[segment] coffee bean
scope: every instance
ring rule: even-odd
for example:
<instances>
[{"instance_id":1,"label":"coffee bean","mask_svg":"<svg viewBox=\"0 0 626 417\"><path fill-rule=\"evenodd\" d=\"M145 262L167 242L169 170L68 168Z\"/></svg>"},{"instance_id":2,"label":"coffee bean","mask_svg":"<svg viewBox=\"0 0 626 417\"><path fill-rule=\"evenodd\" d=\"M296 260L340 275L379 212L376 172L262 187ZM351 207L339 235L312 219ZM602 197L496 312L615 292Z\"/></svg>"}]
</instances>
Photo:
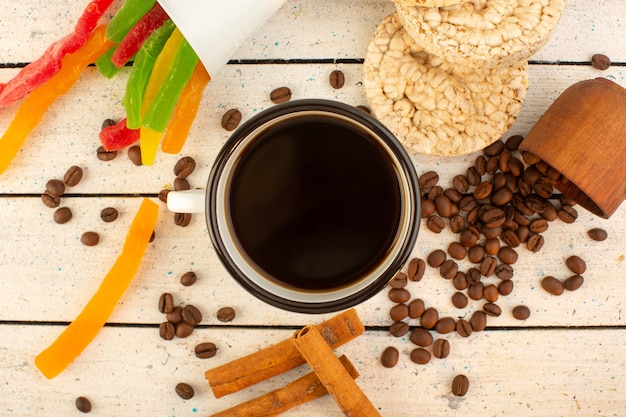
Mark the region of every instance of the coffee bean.
<instances>
[{"instance_id":1,"label":"coffee bean","mask_svg":"<svg viewBox=\"0 0 626 417\"><path fill-rule=\"evenodd\" d=\"M496 140L496 141L492 143L485 148L483 149L483 153L488 157L499 155L505 148L505 143L501 140Z\"/></svg>"},{"instance_id":2,"label":"coffee bean","mask_svg":"<svg viewBox=\"0 0 626 417\"><path fill-rule=\"evenodd\" d=\"M520 320L525 320L529 317L531 313L529 308L527 306L523 305L519 305L515 307L514 307L512 311L512 314L515 319Z\"/></svg>"},{"instance_id":3,"label":"coffee bean","mask_svg":"<svg viewBox=\"0 0 626 417\"><path fill-rule=\"evenodd\" d=\"M535 183L533 188L535 193L539 196L547 199L551 197L553 193L553 187L551 183L547 181L542 178Z\"/></svg>"},{"instance_id":4,"label":"coffee bean","mask_svg":"<svg viewBox=\"0 0 626 417\"><path fill-rule=\"evenodd\" d=\"M528 240L530 236L530 231L528 227L526 226L519 226L515 233L520 243L520 244L527 243ZM511 246L513 245L508 245Z\"/></svg>"},{"instance_id":5,"label":"coffee bean","mask_svg":"<svg viewBox=\"0 0 626 417\"><path fill-rule=\"evenodd\" d=\"M468 300L467 296L463 293L459 291L458 291L453 294L452 298L452 303L456 308L461 309L465 308L468 304Z\"/></svg>"},{"instance_id":6,"label":"coffee bean","mask_svg":"<svg viewBox=\"0 0 626 417\"><path fill-rule=\"evenodd\" d=\"M168 314L172 312L174 308L174 300L172 294L168 293L164 293L159 297L158 308L159 312L163 314Z\"/></svg>"},{"instance_id":7,"label":"coffee bean","mask_svg":"<svg viewBox=\"0 0 626 417\"><path fill-rule=\"evenodd\" d=\"M464 197L463 198L459 203L459 208L461 211L468 212L472 211L477 205L476 199L473 196L469 195Z\"/></svg>"},{"instance_id":8,"label":"coffee bean","mask_svg":"<svg viewBox=\"0 0 626 417\"><path fill-rule=\"evenodd\" d=\"M417 348L413 350L412 350L410 354L410 360L415 363L418 364L426 364L430 361L431 357L431 355L429 351L423 348Z\"/></svg>"},{"instance_id":9,"label":"coffee bean","mask_svg":"<svg viewBox=\"0 0 626 417\"><path fill-rule=\"evenodd\" d=\"M194 326L186 322L183 321L178 323L175 326L175 333L177 337L181 338L185 338L189 336L193 333L194 327Z\"/></svg>"},{"instance_id":10,"label":"coffee bean","mask_svg":"<svg viewBox=\"0 0 626 417\"><path fill-rule=\"evenodd\" d=\"M446 279L450 279L454 278L454 277L458 271L458 265L455 261L451 260L446 260L440 267L440 273L441 277Z\"/></svg>"},{"instance_id":11,"label":"coffee bean","mask_svg":"<svg viewBox=\"0 0 626 417\"><path fill-rule=\"evenodd\" d=\"M481 182L481 175L477 170L477 168L472 166L467 169L466 173L466 177L468 181L471 186L478 186Z\"/></svg>"},{"instance_id":12,"label":"coffee bean","mask_svg":"<svg viewBox=\"0 0 626 417\"><path fill-rule=\"evenodd\" d=\"M460 337L469 337L472 333L472 327L469 321L468 321L464 319L458 319L456 323L456 330Z\"/></svg>"},{"instance_id":13,"label":"coffee bean","mask_svg":"<svg viewBox=\"0 0 626 417\"><path fill-rule=\"evenodd\" d=\"M599 241L603 241L607 239L608 235L608 234L604 229L598 228L594 228L587 231L588 235L592 240Z\"/></svg>"},{"instance_id":14,"label":"coffee bean","mask_svg":"<svg viewBox=\"0 0 626 417\"><path fill-rule=\"evenodd\" d=\"M505 144L508 149L512 151L517 151L520 145L524 138L522 135L513 135L506 140Z\"/></svg>"},{"instance_id":15,"label":"coffee bean","mask_svg":"<svg viewBox=\"0 0 626 417\"><path fill-rule=\"evenodd\" d=\"M470 262L475 263L481 263L484 258L486 252L484 246L480 245L476 245L471 247L470 247L468 251L468 258Z\"/></svg>"},{"instance_id":16,"label":"coffee bean","mask_svg":"<svg viewBox=\"0 0 626 417\"><path fill-rule=\"evenodd\" d=\"M491 284L485 286L483 292L483 296L485 300L491 303L493 303L497 301L499 297L498 289L495 285Z\"/></svg>"},{"instance_id":17,"label":"coffee bean","mask_svg":"<svg viewBox=\"0 0 626 417\"><path fill-rule=\"evenodd\" d=\"M68 169L64 175L63 180L66 185L72 187L77 185L81 181L83 174L83 170L77 166L73 166Z\"/></svg>"},{"instance_id":18,"label":"coffee bean","mask_svg":"<svg viewBox=\"0 0 626 417\"><path fill-rule=\"evenodd\" d=\"M514 283L513 281L509 279L510 280L505 280L499 283L498 286L498 291L500 295L505 296L510 295L512 292L514 287Z\"/></svg>"},{"instance_id":19,"label":"coffee bean","mask_svg":"<svg viewBox=\"0 0 626 417\"><path fill-rule=\"evenodd\" d=\"M437 197L442 196L444 192L442 187L438 186L434 186L428 191L427 196L428 199L434 201Z\"/></svg>"},{"instance_id":20,"label":"coffee bean","mask_svg":"<svg viewBox=\"0 0 626 417\"><path fill-rule=\"evenodd\" d=\"M409 339L411 342L418 346L425 347L431 346L433 342L433 337L431 333L427 330L422 328L414 328L411 332Z\"/></svg>"},{"instance_id":21,"label":"coffee bean","mask_svg":"<svg viewBox=\"0 0 626 417\"><path fill-rule=\"evenodd\" d=\"M202 320L202 315L198 308L190 304L185 306L182 310L182 317L183 321L193 326L198 325Z\"/></svg>"},{"instance_id":22,"label":"coffee bean","mask_svg":"<svg viewBox=\"0 0 626 417\"><path fill-rule=\"evenodd\" d=\"M229 322L233 320L235 318L236 314L235 310L231 307L222 307L217 311L216 316L219 321L224 322Z\"/></svg>"},{"instance_id":23,"label":"coffee bean","mask_svg":"<svg viewBox=\"0 0 626 417\"><path fill-rule=\"evenodd\" d=\"M556 208L553 204L548 201L547 201L543 211L541 212L541 216L545 219L550 222L556 220L558 217L558 212Z\"/></svg>"},{"instance_id":24,"label":"coffee bean","mask_svg":"<svg viewBox=\"0 0 626 417\"><path fill-rule=\"evenodd\" d=\"M192 217L190 213L175 213L174 217L174 221L177 226L185 227L189 225L191 218Z\"/></svg>"},{"instance_id":25,"label":"coffee bean","mask_svg":"<svg viewBox=\"0 0 626 417\"><path fill-rule=\"evenodd\" d=\"M565 223L569 224L574 223L578 216L577 210L570 206L564 206L559 210L558 211L558 218Z\"/></svg>"},{"instance_id":26,"label":"coffee bean","mask_svg":"<svg viewBox=\"0 0 626 417\"><path fill-rule=\"evenodd\" d=\"M408 279L412 281L420 281L423 277L425 272L426 264L424 260L419 258L414 258L409 262L408 271Z\"/></svg>"},{"instance_id":27,"label":"coffee bean","mask_svg":"<svg viewBox=\"0 0 626 417\"><path fill-rule=\"evenodd\" d=\"M498 157L496 156L492 156L488 158L486 163L485 168L487 174L494 175L496 171L498 168Z\"/></svg>"},{"instance_id":28,"label":"coffee bean","mask_svg":"<svg viewBox=\"0 0 626 417\"><path fill-rule=\"evenodd\" d=\"M462 245L468 248L471 248L476 245L480 237L480 232L476 229L472 227L469 227L461 233L460 237L460 241Z\"/></svg>"},{"instance_id":29,"label":"coffee bean","mask_svg":"<svg viewBox=\"0 0 626 417\"><path fill-rule=\"evenodd\" d=\"M491 198L492 203L497 206L504 206L512 200L513 196L513 191L509 188L505 186L498 189L493 194Z\"/></svg>"},{"instance_id":30,"label":"coffee bean","mask_svg":"<svg viewBox=\"0 0 626 417\"><path fill-rule=\"evenodd\" d=\"M497 304L490 302L483 304L483 311L488 315L494 317L499 317L501 314L501 309Z\"/></svg>"},{"instance_id":31,"label":"coffee bean","mask_svg":"<svg viewBox=\"0 0 626 417\"><path fill-rule=\"evenodd\" d=\"M56 196L51 194L47 191L45 191L41 196L42 201L47 207L54 208L58 207L60 205L61 199L59 196Z\"/></svg>"},{"instance_id":32,"label":"coffee bean","mask_svg":"<svg viewBox=\"0 0 626 417\"><path fill-rule=\"evenodd\" d=\"M96 151L96 155L98 160L103 161L110 161L116 158L117 154L117 151L113 150L113 151L106 150L103 146L99 146Z\"/></svg>"},{"instance_id":33,"label":"coffee bean","mask_svg":"<svg viewBox=\"0 0 626 417\"><path fill-rule=\"evenodd\" d=\"M414 319L416 318L420 318L423 314L425 311L425 303L420 299L413 299L409 304L409 317Z\"/></svg>"},{"instance_id":34,"label":"coffee bean","mask_svg":"<svg viewBox=\"0 0 626 417\"><path fill-rule=\"evenodd\" d=\"M394 321L401 321L408 317L409 311L409 307L405 304L395 304L390 310L389 314L390 318Z\"/></svg>"},{"instance_id":35,"label":"coffee bean","mask_svg":"<svg viewBox=\"0 0 626 417\"><path fill-rule=\"evenodd\" d=\"M484 296L484 284L481 282L476 282L478 283L473 283L469 284L468 289L468 295L471 299L476 301L481 300Z\"/></svg>"},{"instance_id":36,"label":"coffee bean","mask_svg":"<svg viewBox=\"0 0 626 417\"><path fill-rule=\"evenodd\" d=\"M405 288L407 285L408 280L408 276L404 273L399 271L389 283L389 286L393 288Z\"/></svg>"},{"instance_id":37,"label":"coffee bean","mask_svg":"<svg viewBox=\"0 0 626 417\"><path fill-rule=\"evenodd\" d=\"M428 229L434 233L441 233L441 231L445 228L445 224L444 220L440 217L436 215L432 215L427 218L427 220L426 224Z\"/></svg>"},{"instance_id":38,"label":"coffee bean","mask_svg":"<svg viewBox=\"0 0 626 417\"><path fill-rule=\"evenodd\" d=\"M515 178L519 178L522 174L524 170L524 166L523 162L519 159L515 157L512 157L509 161L508 165L509 171Z\"/></svg>"},{"instance_id":39,"label":"coffee bean","mask_svg":"<svg viewBox=\"0 0 626 417\"><path fill-rule=\"evenodd\" d=\"M499 238L495 237L493 238L488 238L485 242L484 246L485 250L486 253L490 255L497 255L500 249L500 243Z\"/></svg>"},{"instance_id":40,"label":"coffee bean","mask_svg":"<svg viewBox=\"0 0 626 417\"><path fill-rule=\"evenodd\" d=\"M169 193L172 190L167 189L163 189L159 192L158 196L159 200L165 203L167 203L167 197Z\"/></svg>"},{"instance_id":41,"label":"coffee bean","mask_svg":"<svg viewBox=\"0 0 626 417\"><path fill-rule=\"evenodd\" d=\"M291 90L287 87L281 87L274 90L270 93L270 98L273 103L277 104L286 102L290 100L292 96L292 94Z\"/></svg>"},{"instance_id":42,"label":"coffee bean","mask_svg":"<svg viewBox=\"0 0 626 417\"><path fill-rule=\"evenodd\" d=\"M467 394L469 387L469 381L466 375L456 375L452 382L452 388L451 388L453 395L458 396L464 396Z\"/></svg>"},{"instance_id":43,"label":"coffee bean","mask_svg":"<svg viewBox=\"0 0 626 417\"><path fill-rule=\"evenodd\" d=\"M450 344L448 340L444 339L437 339L433 344L433 356L436 358L443 359L448 357L450 352Z\"/></svg>"},{"instance_id":44,"label":"coffee bean","mask_svg":"<svg viewBox=\"0 0 626 417\"><path fill-rule=\"evenodd\" d=\"M98 233L92 231L88 231L88 232L83 233L81 237L81 242L86 246L94 246L98 244L99 242L99 238L100 238Z\"/></svg>"},{"instance_id":45,"label":"coffee bean","mask_svg":"<svg viewBox=\"0 0 626 417\"><path fill-rule=\"evenodd\" d=\"M159 336L165 340L171 340L175 337L176 333L175 325L168 321L160 324L159 329Z\"/></svg>"},{"instance_id":46,"label":"coffee bean","mask_svg":"<svg viewBox=\"0 0 626 417\"><path fill-rule=\"evenodd\" d=\"M194 390L192 386L186 383L183 382L176 384L175 391L180 398L187 400L193 398L194 394Z\"/></svg>"},{"instance_id":47,"label":"coffee bean","mask_svg":"<svg viewBox=\"0 0 626 417\"><path fill-rule=\"evenodd\" d=\"M513 269L510 265L506 264L499 264L496 268L496 269L495 273L498 278L502 280L509 280L513 277L514 273Z\"/></svg>"},{"instance_id":48,"label":"coffee bean","mask_svg":"<svg viewBox=\"0 0 626 417\"><path fill-rule=\"evenodd\" d=\"M196 162L191 156L185 156L177 161L173 169L174 175L178 178L187 178L195 170L196 166Z\"/></svg>"},{"instance_id":49,"label":"coffee bean","mask_svg":"<svg viewBox=\"0 0 626 417\"><path fill-rule=\"evenodd\" d=\"M237 109L230 109L222 116L221 123L221 127L228 131L232 131L236 129L240 123L242 119L242 113Z\"/></svg>"},{"instance_id":50,"label":"coffee bean","mask_svg":"<svg viewBox=\"0 0 626 417\"><path fill-rule=\"evenodd\" d=\"M495 270L497 266L497 259L492 256L488 256L483 259L483 260L480 265L480 271L483 276L488 277L492 276L495 272Z\"/></svg>"},{"instance_id":51,"label":"coffee bean","mask_svg":"<svg viewBox=\"0 0 626 417\"><path fill-rule=\"evenodd\" d=\"M437 172L433 171L427 171L419 176L418 181L421 189L428 190L437 185L439 180L439 176Z\"/></svg>"},{"instance_id":52,"label":"coffee bean","mask_svg":"<svg viewBox=\"0 0 626 417\"><path fill-rule=\"evenodd\" d=\"M435 327L435 329L438 333L442 334L446 334L450 333L455 330L456 326L456 324L455 320L451 317L444 317L439 319Z\"/></svg>"},{"instance_id":53,"label":"coffee bean","mask_svg":"<svg viewBox=\"0 0 626 417\"><path fill-rule=\"evenodd\" d=\"M119 214L118 210L112 207L107 207L107 208L102 209L100 214L101 220L108 223L108 222L112 222L116 220L118 218Z\"/></svg>"},{"instance_id":54,"label":"coffee bean","mask_svg":"<svg viewBox=\"0 0 626 417\"><path fill-rule=\"evenodd\" d=\"M444 263L446 259L446 255L444 251L440 249L436 249L429 254L426 261L431 267L438 267L442 265Z\"/></svg>"},{"instance_id":55,"label":"coffee bean","mask_svg":"<svg viewBox=\"0 0 626 417\"><path fill-rule=\"evenodd\" d=\"M183 286L190 286L194 284L197 280L197 276L195 272L191 271L189 271L185 273L180 277L180 281Z\"/></svg>"},{"instance_id":56,"label":"coffee bean","mask_svg":"<svg viewBox=\"0 0 626 417\"><path fill-rule=\"evenodd\" d=\"M480 272L477 268L469 268L466 275L469 284L476 284L480 282L482 277L482 276Z\"/></svg>"},{"instance_id":57,"label":"coffee bean","mask_svg":"<svg viewBox=\"0 0 626 417\"><path fill-rule=\"evenodd\" d=\"M603 54L594 54L591 59L591 63L592 67L601 70L605 70L609 68L611 64L609 57Z\"/></svg>"},{"instance_id":58,"label":"coffee bean","mask_svg":"<svg viewBox=\"0 0 626 417\"><path fill-rule=\"evenodd\" d=\"M477 200L481 200L487 198L491 194L492 190L493 187L491 183L487 181L480 183L475 189L473 194L476 199Z\"/></svg>"},{"instance_id":59,"label":"coffee bean","mask_svg":"<svg viewBox=\"0 0 626 417\"><path fill-rule=\"evenodd\" d=\"M578 289L582 286L584 282L584 278L580 275L574 275L567 278L564 282L564 288L568 291L574 291Z\"/></svg>"},{"instance_id":60,"label":"coffee bean","mask_svg":"<svg viewBox=\"0 0 626 417\"><path fill-rule=\"evenodd\" d=\"M466 176L462 175L458 175L453 178L453 185L454 187L459 193L464 194L468 192L470 184Z\"/></svg>"},{"instance_id":61,"label":"coffee bean","mask_svg":"<svg viewBox=\"0 0 626 417\"><path fill-rule=\"evenodd\" d=\"M56 223L60 224L64 224L70 221L72 217L72 212L70 208L66 207L62 207L57 209L54 213L53 218Z\"/></svg>"},{"instance_id":62,"label":"coffee bean","mask_svg":"<svg viewBox=\"0 0 626 417\"><path fill-rule=\"evenodd\" d=\"M528 238L527 243L526 241L526 246L528 250L534 253L538 252L543 247L544 243L544 239L542 235L540 234L531 234Z\"/></svg>"},{"instance_id":63,"label":"coffee bean","mask_svg":"<svg viewBox=\"0 0 626 417\"><path fill-rule=\"evenodd\" d=\"M155 231L153 230L149 240L149 243L152 243L154 240L156 236L155 233Z\"/></svg>"},{"instance_id":64,"label":"coffee bean","mask_svg":"<svg viewBox=\"0 0 626 417\"><path fill-rule=\"evenodd\" d=\"M436 209L436 211L441 217L446 218L450 218L452 214L452 203L448 197L444 195L439 195L441 196L436 197L434 201Z\"/></svg>"},{"instance_id":65,"label":"coffee bean","mask_svg":"<svg viewBox=\"0 0 626 417\"><path fill-rule=\"evenodd\" d=\"M457 214L450 218L450 228L453 233L461 233L464 229L465 231L466 224L465 220L462 216Z\"/></svg>"},{"instance_id":66,"label":"coffee bean","mask_svg":"<svg viewBox=\"0 0 626 417\"><path fill-rule=\"evenodd\" d=\"M556 278L552 276L547 276L542 279L541 284L544 289L549 293L553 295L561 295L564 291L564 285L561 281Z\"/></svg>"},{"instance_id":67,"label":"coffee bean","mask_svg":"<svg viewBox=\"0 0 626 417\"><path fill-rule=\"evenodd\" d=\"M182 191L191 189L191 188L190 184L186 178L175 178L174 183L174 190L177 191Z\"/></svg>"},{"instance_id":68,"label":"coffee bean","mask_svg":"<svg viewBox=\"0 0 626 417\"><path fill-rule=\"evenodd\" d=\"M431 329L435 327L439 319L439 315L438 311L434 308L430 307L425 310L420 319L420 323L424 329Z\"/></svg>"},{"instance_id":69,"label":"coffee bean","mask_svg":"<svg viewBox=\"0 0 626 417\"><path fill-rule=\"evenodd\" d=\"M83 413L88 413L91 411L92 407L90 400L85 397L81 396L77 398L76 397L75 404L77 410Z\"/></svg>"},{"instance_id":70,"label":"coffee bean","mask_svg":"<svg viewBox=\"0 0 626 417\"><path fill-rule=\"evenodd\" d=\"M195 356L199 358L204 359L210 358L215 356L217 352L217 347L214 343L210 342L205 342L196 345L194 349Z\"/></svg>"},{"instance_id":71,"label":"coffee bean","mask_svg":"<svg viewBox=\"0 0 626 417\"><path fill-rule=\"evenodd\" d=\"M485 211L480 215L481 220L487 228L496 228L502 226L506 220L506 215L503 209L497 208L491 208Z\"/></svg>"},{"instance_id":72,"label":"coffee bean","mask_svg":"<svg viewBox=\"0 0 626 417\"><path fill-rule=\"evenodd\" d=\"M451 209L452 214L453 212L459 210L458 205L464 196L464 195L453 188L447 188L446 190L445 188L443 195L447 197L451 202L452 204Z\"/></svg>"},{"instance_id":73,"label":"coffee bean","mask_svg":"<svg viewBox=\"0 0 626 417\"><path fill-rule=\"evenodd\" d=\"M405 322L401 321L397 321L393 323L392 323L389 328L389 332L392 336L397 337L401 337L405 335L409 332L409 325Z\"/></svg>"},{"instance_id":74,"label":"coffee bean","mask_svg":"<svg viewBox=\"0 0 626 417\"><path fill-rule=\"evenodd\" d=\"M108 118L103 121L101 126L101 130L103 130L116 125L116 121L112 119Z\"/></svg>"},{"instance_id":75,"label":"coffee bean","mask_svg":"<svg viewBox=\"0 0 626 417\"><path fill-rule=\"evenodd\" d=\"M175 306L170 313L166 313L166 319L173 324L178 324L183 321L182 316L182 307L178 306Z\"/></svg>"},{"instance_id":76,"label":"coffee bean","mask_svg":"<svg viewBox=\"0 0 626 417\"><path fill-rule=\"evenodd\" d=\"M403 288L393 288L389 290L388 294L388 298L395 303L403 303L407 302L410 298L410 293L407 289Z\"/></svg>"},{"instance_id":77,"label":"coffee bean","mask_svg":"<svg viewBox=\"0 0 626 417\"><path fill-rule=\"evenodd\" d=\"M498 255L499 259L506 264L511 265L515 264L518 258L518 254L514 249L507 246L504 246L499 250Z\"/></svg>"},{"instance_id":78,"label":"coffee bean","mask_svg":"<svg viewBox=\"0 0 626 417\"><path fill-rule=\"evenodd\" d=\"M423 218L427 218L433 214L435 213L436 209L435 203L433 201L426 199L422 199L422 210L421 217Z\"/></svg>"},{"instance_id":79,"label":"coffee bean","mask_svg":"<svg viewBox=\"0 0 626 417\"><path fill-rule=\"evenodd\" d=\"M65 190L65 184L60 180L56 179L52 179L47 182L46 187L46 192L51 195L53 196L57 196L58 197L64 194Z\"/></svg>"},{"instance_id":80,"label":"coffee bean","mask_svg":"<svg viewBox=\"0 0 626 417\"><path fill-rule=\"evenodd\" d=\"M467 254L467 250L465 246L458 242L452 242L448 247L448 252L452 258L459 260L463 260L466 256Z\"/></svg>"},{"instance_id":81,"label":"coffee bean","mask_svg":"<svg viewBox=\"0 0 626 417\"><path fill-rule=\"evenodd\" d=\"M142 164L141 150L139 145L134 145L130 147L129 148L127 152L128 157L135 166L141 166Z\"/></svg>"},{"instance_id":82,"label":"coffee bean","mask_svg":"<svg viewBox=\"0 0 626 417\"><path fill-rule=\"evenodd\" d=\"M566 259L566 264L569 269L576 274L581 275L586 271L586 265L585 261L580 258L579 256L573 255Z\"/></svg>"},{"instance_id":83,"label":"coffee bean","mask_svg":"<svg viewBox=\"0 0 626 417\"><path fill-rule=\"evenodd\" d=\"M486 323L487 317L485 313L483 311L477 310L472 315L470 319L470 323L472 327L473 332L478 332L483 331L486 327Z\"/></svg>"},{"instance_id":84,"label":"coffee bean","mask_svg":"<svg viewBox=\"0 0 626 417\"><path fill-rule=\"evenodd\" d=\"M339 89L343 87L345 83L345 76L343 72L339 70L336 70L332 71L329 77L329 82L332 88L337 89Z\"/></svg>"},{"instance_id":85,"label":"coffee bean","mask_svg":"<svg viewBox=\"0 0 626 417\"><path fill-rule=\"evenodd\" d=\"M459 271L452 280L454 288L460 291L464 290L469 286L468 281L466 273Z\"/></svg>"},{"instance_id":86,"label":"coffee bean","mask_svg":"<svg viewBox=\"0 0 626 417\"><path fill-rule=\"evenodd\" d=\"M501 238L502 240L507 246L512 247L518 247L520 244L520 240L516 232L510 229L507 229L502 232Z\"/></svg>"},{"instance_id":87,"label":"coffee bean","mask_svg":"<svg viewBox=\"0 0 626 417\"><path fill-rule=\"evenodd\" d=\"M392 368L397 364L399 357L399 352L397 348L390 346L385 348L381 356L381 363L384 367L388 368Z\"/></svg>"}]
</instances>

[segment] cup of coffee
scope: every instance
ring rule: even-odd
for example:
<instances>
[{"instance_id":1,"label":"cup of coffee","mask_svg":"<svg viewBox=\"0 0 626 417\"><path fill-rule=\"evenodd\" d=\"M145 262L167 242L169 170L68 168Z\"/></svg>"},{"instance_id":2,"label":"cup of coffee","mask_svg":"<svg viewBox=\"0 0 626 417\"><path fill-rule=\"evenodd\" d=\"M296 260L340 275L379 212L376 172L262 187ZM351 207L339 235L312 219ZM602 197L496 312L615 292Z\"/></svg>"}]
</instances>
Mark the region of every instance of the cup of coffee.
<instances>
[{"instance_id":1,"label":"cup of coffee","mask_svg":"<svg viewBox=\"0 0 626 417\"><path fill-rule=\"evenodd\" d=\"M380 123L366 113L354 107L333 101L308 99L276 105L258 114L240 126L229 139L216 158L205 190L173 191L168 194L168 208L174 212L204 212L212 243L221 261L236 281L257 298L285 310L307 313L333 312L354 306L378 293L401 269L413 249L419 229L421 214L420 191L413 163L398 140Z\"/></svg>"}]
</instances>

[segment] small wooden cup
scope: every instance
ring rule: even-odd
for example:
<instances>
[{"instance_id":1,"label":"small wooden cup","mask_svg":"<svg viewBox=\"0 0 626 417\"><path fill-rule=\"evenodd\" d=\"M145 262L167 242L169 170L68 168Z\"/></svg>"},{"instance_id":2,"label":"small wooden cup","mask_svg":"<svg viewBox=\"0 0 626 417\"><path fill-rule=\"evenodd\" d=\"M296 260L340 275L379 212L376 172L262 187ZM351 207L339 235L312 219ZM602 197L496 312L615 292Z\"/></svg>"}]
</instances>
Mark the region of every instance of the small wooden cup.
<instances>
[{"instance_id":1,"label":"small wooden cup","mask_svg":"<svg viewBox=\"0 0 626 417\"><path fill-rule=\"evenodd\" d=\"M597 78L576 83L565 90L549 108L527 135L520 146L520 150L530 152L560 172L563 177L554 187L591 212L603 218L609 218L626 198L626 90L610 80L603 78Z\"/></svg>"}]
</instances>

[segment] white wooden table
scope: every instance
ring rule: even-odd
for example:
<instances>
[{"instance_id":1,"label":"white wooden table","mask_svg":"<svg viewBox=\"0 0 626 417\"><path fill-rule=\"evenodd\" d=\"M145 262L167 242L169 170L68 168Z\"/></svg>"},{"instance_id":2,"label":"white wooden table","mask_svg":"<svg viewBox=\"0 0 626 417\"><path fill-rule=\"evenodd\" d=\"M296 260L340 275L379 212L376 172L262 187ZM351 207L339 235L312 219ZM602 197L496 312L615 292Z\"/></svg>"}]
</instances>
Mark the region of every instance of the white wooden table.
<instances>
[{"instance_id":1,"label":"white wooden table","mask_svg":"<svg viewBox=\"0 0 626 417\"><path fill-rule=\"evenodd\" d=\"M189 179L193 187L203 187L217 151L230 134L220 127L221 115L230 108L239 108L246 119L270 105L269 91L286 84L297 98L329 98L355 105L367 105L360 83L362 62L369 39L381 19L395 9L388 0L291 0L238 51L233 61L209 84L191 134L180 156L159 153L153 167L135 167L123 153L109 163L96 159L97 134L104 119L122 117L121 99L128 74L128 67L112 80L103 79L91 66L72 90L53 105L0 180L0 416L79 416L73 402L78 395L90 398L95 416L206 416L283 385L307 371L304 367L227 397L215 399L204 378L204 371L287 338L296 328L331 317L286 313L254 299L230 278L211 248L203 217L195 215L187 228L178 227L162 204L155 240L149 247L135 280L94 342L59 376L49 381L35 368L33 359L78 315L119 253L128 227L143 195L155 199L160 189L172 187L174 163L184 154L195 158L199 166ZM360 371L359 385L384 416L617 416L625 414L626 358L626 204L607 221L580 209L576 224L551 223L542 252L532 254L522 248L516 268L514 293L498 301L503 316L489 320L487 330L465 339L454 333L445 336L452 346L450 357L419 366L408 360L412 345L406 338L393 338L388 332L390 303L385 291L356 308L367 329L366 334L336 350L347 355ZM548 44L531 59L529 93L522 113L508 134L525 134L565 88L581 80L604 76L626 87L626 3L622 0L569 0L562 20ZM0 20L0 81L6 81L17 72L14 64L27 63L40 56L51 41L69 33L87 0L2 1ZM178 303L197 305L205 319L189 338L166 341L159 337L158 326L163 319L156 306L160 293L171 292ZM61 177L72 164L85 168L85 178L62 201L74 211L74 218L65 226L54 223L52 213L39 199L48 179ZM472 302L467 310L456 310L449 301L454 289L430 267L421 283L409 283L409 291L447 316L468 315L483 303ZM563 260L574 253L588 262L582 289L557 297L548 295L538 284L544 275L569 276ZM478 154L454 158L413 156L418 173L436 169L445 185L468 167ZM449 231L436 236L423 226L413 256L425 258L432 249L445 248L454 237ZM329 396L287 412L285 416L342 416ZM468 375L471 384L467 397L452 397L449 383L459 372ZM379 357L385 346L397 346L402 356L394 369L382 368ZM195 344L212 340L220 349L215 357L202 360L192 354ZM603 72L588 65L593 53L605 53L615 64ZM177 382L188 382L195 388L196 396L185 402L173 392ZM336 91L329 86L328 76L334 68L346 73L346 87ZM236 308L236 319L227 325L216 320L215 312L226 305ZM80 243L80 235L88 229L101 233L100 245L88 248ZM519 304L530 306L531 318L520 323L511 316L510 309ZM610 236L605 242L590 241L585 232L592 227L604 227ZM119 209L120 217L114 223L103 223L98 216L107 205ZM195 285L183 288L178 277L191 269L200 277ZM0 110L0 130L6 129L17 106Z\"/></svg>"}]
</instances>

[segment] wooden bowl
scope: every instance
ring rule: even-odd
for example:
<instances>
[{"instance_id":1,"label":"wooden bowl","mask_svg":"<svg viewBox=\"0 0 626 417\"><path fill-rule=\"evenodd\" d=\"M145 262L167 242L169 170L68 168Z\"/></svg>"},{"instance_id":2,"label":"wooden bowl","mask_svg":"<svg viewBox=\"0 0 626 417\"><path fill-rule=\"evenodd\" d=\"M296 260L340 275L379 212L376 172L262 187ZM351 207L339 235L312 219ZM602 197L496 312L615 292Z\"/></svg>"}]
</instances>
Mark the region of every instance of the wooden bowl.
<instances>
[{"instance_id":1,"label":"wooden bowl","mask_svg":"<svg viewBox=\"0 0 626 417\"><path fill-rule=\"evenodd\" d=\"M549 108L527 135L520 146L520 150L532 153L561 173L563 178L555 187L565 195L571 198L583 207L600 217L609 218L626 198L626 90L610 80L603 78L597 78L576 83L565 90Z\"/></svg>"}]
</instances>

